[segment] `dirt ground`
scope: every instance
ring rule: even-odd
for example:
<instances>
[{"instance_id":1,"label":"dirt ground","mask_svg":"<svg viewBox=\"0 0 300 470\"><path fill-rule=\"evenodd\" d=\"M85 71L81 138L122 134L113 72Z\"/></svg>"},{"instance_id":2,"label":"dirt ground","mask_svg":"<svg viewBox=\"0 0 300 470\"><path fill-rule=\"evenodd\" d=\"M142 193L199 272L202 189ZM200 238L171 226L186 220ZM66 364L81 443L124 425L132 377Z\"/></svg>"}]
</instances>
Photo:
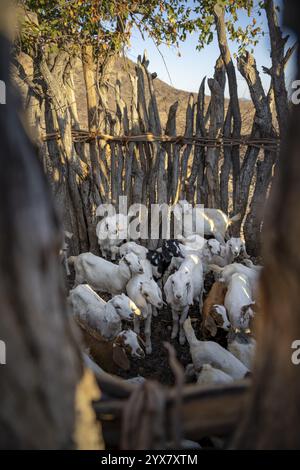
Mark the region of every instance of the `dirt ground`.
<instances>
[{"instance_id":1,"label":"dirt ground","mask_svg":"<svg viewBox=\"0 0 300 470\"><path fill-rule=\"evenodd\" d=\"M164 346L164 342L168 342L173 345L177 354L177 358L184 369L188 364L192 362L189 349L188 343L180 346L178 338L171 341L172 318L171 311L168 307L164 307L159 313L157 317L153 317L152 324L152 354L147 356L142 360L131 360L132 365L130 371L126 372L119 370L117 374L126 379L140 375L148 379L154 379L165 385L173 385L174 381L174 377L168 361L168 353ZM198 304L190 308L189 315L198 338L202 340L201 329L201 317ZM214 277L210 274L206 276L205 285L206 292L208 293L214 281ZM217 338L218 342L226 347L226 341L222 335Z\"/></svg>"},{"instance_id":2,"label":"dirt ground","mask_svg":"<svg viewBox=\"0 0 300 470\"><path fill-rule=\"evenodd\" d=\"M139 359L131 358L131 367L129 371L119 369L116 374L125 379L141 376L147 379L156 380L165 385L174 385L174 377L168 361L168 352L164 346L164 342L169 342L175 348L178 360L184 369L191 361L192 363L188 344L180 345L178 338L171 341L172 319L171 311L168 307L164 307L161 311L158 312L158 316L152 318L152 355L146 355L145 359ZM201 333L201 317L198 304L191 307L189 314L192 320L192 323L198 338L203 339ZM208 293L214 281L213 274L207 274L205 281L205 291ZM222 345L226 347L226 340L222 334L215 339ZM68 288L71 289L74 282L73 274L68 281ZM102 298L107 301L112 297L108 294L101 294ZM141 336L144 340L143 331L143 323L141 326ZM133 328L132 324L128 323L128 327Z\"/></svg>"},{"instance_id":3,"label":"dirt ground","mask_svg":"<svg viewBox=\"0 0 300 470\"><path fill-rule=\"evenodd\" d=\"M147 379L156 380L165 385L174 385L174 377L168 361L168 353L164 346L164 342L169 342L175 348L178 360L183 368L192 362L188 344L180 345L178 338L171 341L172 319L171 311L168 307L164 307L161 311L158 312L158 316L152 318L152 354L147 356L143 359L137 359L131 358L131 367L129 371L125 371L121 369L117 370L117 375L125 379L141 376ZM201 316L198 304L190 308L189 312L196 335L198 339L204 339L201 332ZM214 277L212 273L208 273L205 278L205 289L204 300L214 281ZM220 331L214 340L224 347L227 347L226 332ZM73 274L68 281L68 288L71 289L74 281ZM102 298L107 301L112 297L108 294L101 294ZM252 258L253 263L257 264L262 260ZM143 323L141 326L141 336L144 340L143 331ZM132 324L128 323L128 328L133 328Z\"/></svg>"}]
</instances>

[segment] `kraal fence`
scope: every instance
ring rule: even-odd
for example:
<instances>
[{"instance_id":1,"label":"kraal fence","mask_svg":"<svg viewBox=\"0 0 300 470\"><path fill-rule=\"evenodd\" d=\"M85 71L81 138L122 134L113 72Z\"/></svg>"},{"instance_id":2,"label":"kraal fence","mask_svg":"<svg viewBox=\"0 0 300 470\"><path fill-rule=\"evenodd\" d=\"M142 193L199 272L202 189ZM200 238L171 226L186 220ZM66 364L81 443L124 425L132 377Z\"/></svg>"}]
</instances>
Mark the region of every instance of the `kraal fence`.
<instances>
[{"instance_id":1,"label":"kraal fence","mask_svg":"<svg viewBox=\"0 0 300 470\"><path fill-rule=\"evenodd\" d=\"M79 112L74 110L76 93L72 79L60 86L68 92L58 100L62 105L58 108L51 100L45 108L46 134L40 134L44 143L42 154L46 171L49 174L58 206L65 208L63 215L66 229L74 234L72 251L77 252L98 249L95 228L97 223L96 210L99 204L111 203L118 207L119 196L126 196L130 204L138 203L149 207L153 204L174 204L180 200L186 200L190 203L223 210L227 214L240 214L241 218L232 228L237 237L242 229L250 251L257 252L263 217L263 210L270 186L279 149L279 137L273 124L272 103L266 96L253 57L249 54L237 63L239 70L247 82L253 102L252 113L248 113L248 127L247 136L242 133L241 112L235 108L240 105L226 100L224 96L226 77L223 61L220 57L216 63L214 77L207 80L210 91L209 105L205 98L206 80L203 79L196 98L191 94L187 104L184 135L177 134L178 101L170 106L166 125L163 129L154 86L155 74L149 73L147 57L139 58L134 74L130 74L132 97L130 106L123 100L121 83L117 81L115 91L115 112L109 110L104 89L96 86L98 97L94 107L88 106L89 130L82 130L75 117ZM41 69L49 82L50 76L44 63ZM56 88L55 100L61 92ZM72 71L69 67L68 78Z\"/></svg>"}]
</instances>

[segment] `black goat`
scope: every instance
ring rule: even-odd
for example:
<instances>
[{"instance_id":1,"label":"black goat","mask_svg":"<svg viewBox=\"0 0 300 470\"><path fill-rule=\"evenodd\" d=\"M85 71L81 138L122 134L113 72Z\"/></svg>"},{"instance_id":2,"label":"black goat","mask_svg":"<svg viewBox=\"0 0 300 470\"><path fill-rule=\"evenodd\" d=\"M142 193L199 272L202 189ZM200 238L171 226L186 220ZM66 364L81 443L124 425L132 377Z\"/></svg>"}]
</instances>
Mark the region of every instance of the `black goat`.
<instances>
[{"instance_id":1,"label":"black goat","mask_svg":"<svg viewBox=\"0 0 300 470\"><path fill-rule=\"evenodd\" d=\"M156 280L161 278L170 265L173 256L176 257L184 257L181 251L178 240L165 240L162 245L161 249L157 250L149 250L147 254L147 258L154 267L153 275Z\"/></svg>"}]
</instances>

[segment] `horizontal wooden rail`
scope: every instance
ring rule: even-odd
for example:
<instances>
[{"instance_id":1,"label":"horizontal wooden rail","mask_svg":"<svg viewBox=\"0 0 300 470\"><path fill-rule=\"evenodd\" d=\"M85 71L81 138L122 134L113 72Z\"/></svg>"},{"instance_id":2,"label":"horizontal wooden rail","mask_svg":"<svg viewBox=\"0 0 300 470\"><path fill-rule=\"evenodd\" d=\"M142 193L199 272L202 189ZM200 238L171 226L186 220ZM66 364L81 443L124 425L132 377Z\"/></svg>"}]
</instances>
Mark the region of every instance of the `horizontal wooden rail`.
<instances>
[{"instance_id":1,"label":"horizontal wooden rail","mask_svg":"<svg viewBox=\"0 0 300 470\"><path fill-rule=\"evenodd\" d=\"M181 421L183 434L186 439L198 440L204 437L215 436L224 436L232 433L236 427L242 414L249 390L249 380L244 380L231 385L207 387L196 385L186 385L183 390L182 400ZM95 404L96 414L102 425L105 440L108 448L118 448L121 440L122 418L123 413L126 403L126 399L112 399ZM166 430L168 436L172 436L172 414L175 404L177 391L176 388L168 388L166 391L167 406L166 411Z\"/></svg>"},{"instance_id":2,"label":"horizontal wooden rail","mask_svg":"<svg viewBox=\"0 0 300 470\"><path fill-rule=\"evenodd\" d=\"M202 137L194 135L195 136L189 136L180 135L176 136L160 135L155 135L151 133L147 133L139 135L125 135L115 136L99 133L93 133L83 130L74 130L72 134L74 142L89 142L96 139L110 143L120 143L124 145L131 143L153 143L157 142L184 145L188 144L193 145L207 147L242 146L250 146L262 148L267 148L275 151L279 148L280 140L278 139L267 139L269 138L252 139L247 136L242 137L238 139L221 137L217 138ZM59 139L59 133L51 133L43 136L43 141L55 139Z\"/></svg>"}]
</instances>

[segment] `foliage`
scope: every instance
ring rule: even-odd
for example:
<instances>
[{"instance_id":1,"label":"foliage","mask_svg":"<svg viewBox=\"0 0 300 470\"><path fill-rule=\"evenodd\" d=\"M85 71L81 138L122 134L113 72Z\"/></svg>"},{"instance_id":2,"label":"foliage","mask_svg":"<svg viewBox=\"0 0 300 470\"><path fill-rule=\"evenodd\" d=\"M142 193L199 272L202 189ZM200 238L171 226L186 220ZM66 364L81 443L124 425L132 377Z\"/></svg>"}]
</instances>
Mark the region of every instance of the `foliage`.
<instances>
[{"instance_id":1,"label":"foliage","mask_svg":"<svg viewBox=\"0 0 300 470\"><path fill-rule=\"evenodd\" d=\"M131 29L136 26L142 34L146 32L158 44L163 43L179 45L179 41L185 41L189 32L197 32L199 36L198 49L202 48L213 40L214 34L214 7L216 3L224 7L226 15L226 24L230 39L239 42L241 52L249 45L256 44L261 28L257 26L256 19L251 17L254 6L254 0L84 0L18 0L26 10L25 20L21 38L22 47L26 49L35 47L38 42L65 45L69 48L84 43L96 45L99 52L110 50L116 52L129 42ZM238 23L239 13L242 9L249 15L249 24L243 29ZM263 2L259 2L259 8L263 7ZM36 19L32 20L32 13Z\"/></svg>"},{"instance_id":2,"label":"foliage","mask_svg":"<svg viewBox=\"0 0 300 470\"><path fill-rule=\"evenodd\" d=\"M260 26L257 25L257 21L254 10L254 0L195 0L194 14L197 18L197 27L199 31L199 37L198 50L213 41L214 35L214 26L215 22L214 11L215 5L217 4L224 8L226 26L229 39L238 43L239 45L239 53L242 54L248 46L254 46L258 43L259 33L264 34ZM249 19L248 23L243 29L239 24L239 16L241 12L245 12ZM257 14L259 15L262 5L255 5L258 7ZM263 4L265 2L259 2Z\"/></svg>"},{"instance_id":3,"label":"foliage","mask_svg":"<svg viewBox=\"0 0 300 470\"><path fill-rule=\"evenodd\" d=\"M20 4L25 8L26 12L22 32L22 44L25 48L34 47L37 41L48 43L66 44L70 47L79 44L92 44L103 50L110 49L114 51L120 50L124 44L128 43L131 29L134 25L138 27L142 33L146 31L159 43L163 41L169 43L175 43L178 39L178 32L185 27L190 11L186 6L186 1L174 0L166 1L156 0L54 0L19 0ZM36 15L37 21L33 21L32 14Z\"/></svg>"}]
</instances>

